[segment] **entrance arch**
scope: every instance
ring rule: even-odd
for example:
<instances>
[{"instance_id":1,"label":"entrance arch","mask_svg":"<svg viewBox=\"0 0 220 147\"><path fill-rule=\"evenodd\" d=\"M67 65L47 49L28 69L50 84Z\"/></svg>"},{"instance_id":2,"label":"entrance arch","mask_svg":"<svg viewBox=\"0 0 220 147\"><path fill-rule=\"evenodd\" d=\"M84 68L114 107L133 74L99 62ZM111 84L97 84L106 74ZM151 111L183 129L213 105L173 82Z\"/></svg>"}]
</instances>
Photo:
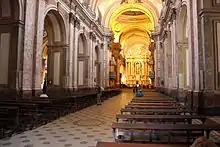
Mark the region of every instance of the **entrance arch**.
<instances>
[{"instance_id":1,"label":"entrance arch","mask_svg":"<svg viewBox=\"0 0 220 147\"><path fill-rule=\"evenodd\" d=\"M49 10L51 11L48 11L45 17L44 24L44 34L42 50L42 85L45 78L46 76L47 78L49 88L50 87L57 87L64 88L66 83L65 84L66 66L66 30L64 21L62 17L58 12L54 10Z\"/></svg>"},{"instance_id":2,"label":"entrance arch","mask_svg":"<svg viewBox=\"0 0 220 147\"><path fill-rule=\"evenodd\" d=\"M87 40L84 34L82 33L81 33L78 38L78 62L77 64L78 68L77 72L78 70L77 76L78 74L77 78L78 76L77 80L77 84L79 88L86 87L88 86L88 58L87 54L88 48Z\"/></svg>"},{"instance_id":3,"label":"entrance arch","mask_svg":"<svg viewBox=\"0 0 220 147\"><path fill-rule=\"evenodd\" d=\"M22 25L23 25L23 21L22 14L23 11L20 0L0 0L0 17L1 21L0 28L0 77L0 88L6 88L15 91L17 91L19 87L18 78L19 74L18 74L20 62L20 51L22 47L22 42L21 38L23 38L23 37L19 35L23 34L21 32L23 28Z\"/></svg>"}]
</instances>

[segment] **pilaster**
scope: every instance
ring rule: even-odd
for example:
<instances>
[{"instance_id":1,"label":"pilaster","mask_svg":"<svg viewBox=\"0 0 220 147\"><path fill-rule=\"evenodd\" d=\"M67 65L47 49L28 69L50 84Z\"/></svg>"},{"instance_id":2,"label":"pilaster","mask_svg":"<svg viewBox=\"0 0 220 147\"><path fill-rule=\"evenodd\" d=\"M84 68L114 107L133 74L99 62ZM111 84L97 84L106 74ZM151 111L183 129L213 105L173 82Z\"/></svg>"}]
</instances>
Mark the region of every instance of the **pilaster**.
<instances>
[{"instance_id":1,"label":"pilaster","mask_svg":"<svg viewBox=\"0 0 220 147\"><path fill-rule=\"evenodd\" d=\"M43 0L37 0L36 3L36 8L35 31L35 41L33 49L34 50L33 61L33 82L32 89L35 93L40 92L41 92L41 88L42 74L41 76L42 70L42 45L43 41L44 23L44 17L45 1Z\"/></svg>"},{"instance_id":2,"label":"pilaster","mask_svg":"<svg viewBox=\"0 0 220 147\"><path fill-rule=\"evenodd\" d=\"M77 85L78 75L78 42L80 30L80 22L78 18L76 16L74 23L74 29L73 36L75 36L74 41L73 39L74 44L73 57L73 69L74 67L73 74L73 86L76 91L78 87Z\"/></svg>"},{"instance_id":3,"label":"pilaster","mask_svg":"<svg viewBox=\"0 0 220 147\"><path fill-rule=\"evenodd\" d=\"M94 60L95 54L96 39L96 35L93 33L92 29L90 33L89 32L90 44L90 49L92 50L91 53L90 62L91 60L90 64L90 67L92 67L90 71L91 74L90 75L91 77L90 78L92 79L90 84L91 84L92 87L95 87L96 86L95 77L94 75L97 74L94 72L96 72L94 68L95 66L95 58Z\"/></svg>"},{"instance_id":4,"label":"pilaster","mask_svg":"<svg viewBox=\"0 0 220 147\"><path fill-rule=\"evenodd\" d=\"M24 49L22 57L23 57L23 65L22 70L23 68L22 74L22 78L21 76L22 82L22 87L23 95L31 95L32 91L32 87L33 67L33 57L34 51L33 53L34 43L35 30L36 14L36 9L37 1L35 0L30 0L26 1L26 13L25 19L26 17L25 22L29 22L25 24L24 43Z\"/></svg>"},{"instance_id":5,"label":"pilaster","mask_svg":"<svg viewBox=\"0 0 220 147\"><path fill-rule=\"evenodd\" d=\"M75 17L73 13L70 13L69 16L69 51L67 55L68 57L67 65L68 67L67 71L68 73L68 79L67 84L68 84L67 86L70 91L72 91L74 88L74 81L73 83L74 78L74 74L73 74L76 69L74 66L74 54L75 46L74 42L76 41L75 38L76 40L75 33L75 29L74 25L75 21Z\"/></svg>"}]
</instances>

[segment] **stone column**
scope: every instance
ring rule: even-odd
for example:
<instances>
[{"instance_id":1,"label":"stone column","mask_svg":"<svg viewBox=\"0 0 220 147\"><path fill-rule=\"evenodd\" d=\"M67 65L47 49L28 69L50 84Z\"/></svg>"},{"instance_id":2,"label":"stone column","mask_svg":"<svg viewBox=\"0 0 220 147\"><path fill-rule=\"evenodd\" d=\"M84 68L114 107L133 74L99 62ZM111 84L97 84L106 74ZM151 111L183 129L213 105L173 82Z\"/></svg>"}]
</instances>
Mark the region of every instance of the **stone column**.
<instances>
[{"instance_id":1,"label":"stone column","mask_svg":"<svg viewBox=\"0 0 220 147\"><path fill-rule=\"evenodd\" d=\"M73 81L74 77L73 73L75 69L74 66L73 62L75 45L74 42L75 44L75 29L74 25L75 21L75 17L73 13L71 13L71 15L69 17L69 39L68 37L69 41L68 40L69 44L69 47L67 53L67 81L66 85L67 83L67 87L71 92L73 89L73 85L74 85Z\"/></svg>"},{"instance_id":2,"label":"stone column","mask_svg":"<svg viewBox=\"0 0 220 147\"><path fill-rule=\"evenodd\" d=\"M77 71L78 73L78 39L80 27L80 22L78 18L75 18L74 23L74 27L73 36L75 36L74 38L75 40L73 41L74 43L73 59L73 70L74 68L73 73L73 86L76 91L78 87L77 84L78 76Z\"/></svg>"},{"instance_id":3,"label":"stone column","mask_svg":"<svg viewBox=\"0 0 220 147\"><path fill-rule=\"evenodd\" d=\"M156 36L155 42L156 46L155 53L155 85L156 87L160 87L161 85L160 86L161 76L161 72L160 74L161 68L161 61L160 57L161 59L160 52L161 48L161 44L159 36L160 35ZM147 65L146 66L147 68Z\"/></svg>"},{"instance_id":4,"label":"stone column","mask_svg":"<svg viewBox=\"0 0 220 147\"><path fill-rule=\"evenodd\" d=\"M168 70L168 62L169 64L168 60L169 62L168 58L168 54L167 49L168 51L168 42L167 38L165 38L164 43L164 88L166 88L167 89L169 85L168 81L169 83Z\"/></svg>"},{"instance_id":5,"label":"stone column","mask_svg":"<svg viewBox=\"0 0 220 147\"><path fill-rule=\"evenodd\" d=\"M167 41L167 49L166 47L167 51L167 56L168 60L167 58L168 62L168 73L167 71L168 75L167 74L168 78L168 87L169 91L173 88L172 85L172 77L173 79L172 74L173 76L172 72L173 74L172 68L173 70L172 58L173 54L172 56L172 44L171 39L172 41L171 35L172 31L171 33L170 27L168 33L167 38L168 36Z\"/></svg>"},{"instance_id":6,"label":"stone column","mask_svg":"<svg viewBox=\"0 0 220 147\"><path fill-rule=\"evenodd\" d=\"M178 58L179 56L179 71L178 69L179 73L179 88L182 89L186 88L188 86L186 86L187 84L187 80L186 82L187 78L186 79L187 75L187 65L186 52L187 54L186 49L187 51L188 47L187 43L178 43L179 54Z\"/></svg>"},{"instance_id":7,"label":"stone column","mask_svg":"<svg viewBox=\"0 0 220 147\"><path fill-rule=\"evenodd\" d=\"M24 14L26 14L25 18L25 22L27 22L25 25L24 42L24 46L23 55L21 55L21 59L23 59L22 64L23 62L23 65L22 70L23 68L22 74L22 78L21 76L22 82L22 87L23 95L27 95L26 94L30 96L32 92L33 72L33 57L34 51L33 53L34 44L35 30L36 16L36 9L37 1L35 0L30 0L26 1L26 12L29 12Z\"/></svg>"},{"instance_id":8,"label":"stone column","mask_svg":"<svg viewBox=\"0 0 220 147\"><path fill-rule=\"evenodd\" d=\"M109 58L108 45L109 44L107 36L104 37L103 45L104 59L104 79L103 83L104 85L102 86L106 87L109 85L106 83L110 83L107 81L109 80L108 76L109 78L109 64L108 60L109 62L108 56Z\"/></svg>"},{"instance_id":9,"label":"stone column","mask_svg":"<svg viewBox=\"0 0 220 147\"><path fill-rule=\"evenodd\" d=\"M41 84L42 78L41 74L42 70L42 45L43 41L44 23L44 15L45 1L43 0L37 0L36 3L36 15L38 16L36 20L35 29L35 45L33 49L34 49L35 54L33 58L34 58L35 62L33 68L34 66L33 75L33 83L32 90L36 91L37 92L42 92L41 89Z\"/></svg>"},{"instance_id":10,"label":"stone column","mask_svg":"<svg viewBox=\"0 0 220 147\"><path fill-rule=\"evenodd\" d=\"M89 63L89 71L88 71L89 73L88 77L89 79L88 84L90 88L94 87L94 71L93 67L94 68L93 64L95 64L92 62L96 62L94 60L95 53L95 49L93 43L93 36L92 29L89 33L89 37L88 46L89 51L88 55L89 53L89 57L88 61L89 59L88 65Z\"/></svg>"},{"instance_id":11,"label":"stone column","mask_svg":"<svg viewBox=\"0 0 220 147\"><path fill-rule=\"evenodd\" d=\"M176 27L176 20L173 20L172 29L171 35L172 49L172 72L173 70L172 75L172 87L173 89L177 89L177 83L178 69L177 71L178 67L178 63L177 61L178 59L178 55L177 53L178 49L176 44L177 40L175 39L177 38L176 34L177 36L176 32L177 34Z\"/></svg>"},{"instance_id":12,"label":"stone column","mask_svg":"<svg viewBox=\"0 0 220 147\"><path fill-rule=\"evenodd\" d=\"M106 62L105 60L106 56L105 58L106 54L105 56L106 51L105 53L104 43L102 43L100 44L101 54L101 62L100 60L101 64L101 84L104 88L105 86L105 76L106 68L105 70Z\"/></svg>"},{"instance_id":13,"label":"stone column","mask_svg":"<svg viewBox=\"0 0 220 147\"><path fill-rule=\"evenodd\" d=\"M194 63L194 75L193 79L194 83L194 91L198 93L200 90L200 63L201 61L199 57L199 27L198 22L199 24L198 15L198 10L197 1L192 1L192 18L193 24L192 22L193 27L192 25L193 35L194 37L192 38L193 44L193 51L194 57L193 55Z\"/></svg>"},{"instance_id":14,"label":"stone column","mask_svg":"<svg viewBox=\"0 0 220 147\"><path fill-rule=\"evenodd\" d=\"M90 55L89 66L91 67L90 70L90 74L91 84L90 82L91 87L95 87L97 83L96 84L97 80L97 76L99 75L96 75L96 82L94 81L96 72L96 70L97 66L95 69L96 64L95 66L95 61L94 57L97 56L94 54L96 54L95 50L96 44L96 37L92 30L91 31L89 34L90 44L91 51ZM100 57L100 48L98 48L99 50L99 55ZM97 57L97 61L99 58L99 57Z\"/></svg>"},{"instance_id":15,"label":"stone column","mask_svg":"<svg viewBox=\"0 0 220 147\"><path fill-rule=\"evenodd\" d=\"M187 64L188 69L187 78L188 82L187 82L188 84L187 85L188 91L192 91L193 90L195 86L194 86L196 81L193 79L195 79L194 68L194 40L195 36L194 35L193 18L193 10L192 5L193 1L191 0L192 1L188 1L188 5L189 5L187 9L188 23L188 28L187 28L189 36L188 34L188 66Z\"/></svg>"}]
</instances>

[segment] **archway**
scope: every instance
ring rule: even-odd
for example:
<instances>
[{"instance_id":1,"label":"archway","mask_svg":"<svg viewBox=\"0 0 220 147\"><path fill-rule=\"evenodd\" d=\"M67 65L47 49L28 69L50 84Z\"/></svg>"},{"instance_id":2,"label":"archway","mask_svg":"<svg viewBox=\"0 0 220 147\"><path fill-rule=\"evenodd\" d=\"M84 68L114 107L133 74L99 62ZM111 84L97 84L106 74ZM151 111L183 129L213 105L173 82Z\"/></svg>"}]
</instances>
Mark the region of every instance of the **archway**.
<instances>
[{"instance_id":1,"label":"archway","mask_svg":"<svg viewBox=\"0 0 220 147\"><path fill-rule=\"evenodd\" d=\"M0 28L0 73L0 88L7 88L11 90L17 90L18 88L18 82L19 80L17 79L18 73L20 67L19 66L20 54L21 42L20 38L23 38L19 35L21 35L22 25L23 19L21 15L23 14L22 11L22 7L19 0L0 0L0 17L1 21Z\"/></svg>"},{"instance_id":2,"label":"archway","mask_svg":"<svg viewBox=\"0 0 220 147\"><path fill-rule=\"evenodd\" d=\"M181 10L179 16L178 22L179 32L178 40L179 52L179 87L180 89L187 88L188 82L187 75L189 70L187 64L188 66L188 34L187 30L188 24L187 11L187 7L184 3L184 5L182 5Z\"/></svg>"},{"instance_id":3,"label":"archway","mask_svg":"<svg viewBox=\"0 0 220 147\"><path fill-rule=\"evenodd\" d=\"M78 38L78 66L77 64L78 68L78 75L77 84L79 88L83 87L87 87L88 85L88 62L87 49L88 51L87 47L88 47L85 35L84 34L80 34Z\"/></svg>"},{"instance_id":4,"label":"archway","mask_svg":"<svg viewBox=\"0 0 220 147\"><path fill-rule=\"evenodd\" d=\"M42 50L42 84L45 79L46 76L48 83L49 88L50 87L60 87L60 88L65 86L65 77L66 65L65 67L66 61L66 52L65 48L66 48L65 42L66 38L65 24L63 20L61 15L57 11L53 10L50 10L46 15L44 22L44 34Z\"/></svg>"},{"instance_id":5,"label":"archway","mask_svg":"<svg viewBox=\"0 0 220 147\"><path fill-rule=\"evenodd\" d=\"M146 85L150 84L148 78L150 69L147 63L150 55L149 46L151 43L150 37L155 25L153 16L149 10L138 4L126 4L118 8L112 15L109 24L111 29L114 34L114 43L120 44L120 53L114 56L120 56L121 63L125 62L125 72L122 74L121 72L121 78L125 81L126 78L126 84L131 85L136 84L136 81L139 81L140 84Z\"/></svg>"}]
</instances>

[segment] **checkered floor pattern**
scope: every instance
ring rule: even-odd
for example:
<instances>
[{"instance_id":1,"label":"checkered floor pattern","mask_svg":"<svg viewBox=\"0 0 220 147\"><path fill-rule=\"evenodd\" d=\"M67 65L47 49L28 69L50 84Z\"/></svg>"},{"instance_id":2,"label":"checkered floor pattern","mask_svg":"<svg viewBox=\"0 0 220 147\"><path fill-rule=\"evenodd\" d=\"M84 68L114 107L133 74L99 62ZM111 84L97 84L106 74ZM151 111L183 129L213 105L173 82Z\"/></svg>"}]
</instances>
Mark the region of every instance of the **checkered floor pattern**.
<instances>
[{"instance_id":1,"label":"checkered floor pattern","mask_svg":"<svg viewBox=\"0 0 220 147\"><path fill-rule=\"evenodd\" d=\"M126 90L119 95L109 99L99 106L95 105L77 112L73 113L33 130L27 131L21 134L14 135L13 137L4 139L0 141L0 147L95 147L98 140L99 141L105 141L110 142L114 141L113 136L112 130L111 128L112 122L115 122L115 115L119 113L120 109L130 102L134 95L133 96L132 90ZM218 134L213 134L214 138Z\"/></svg>"}]
</instances>

